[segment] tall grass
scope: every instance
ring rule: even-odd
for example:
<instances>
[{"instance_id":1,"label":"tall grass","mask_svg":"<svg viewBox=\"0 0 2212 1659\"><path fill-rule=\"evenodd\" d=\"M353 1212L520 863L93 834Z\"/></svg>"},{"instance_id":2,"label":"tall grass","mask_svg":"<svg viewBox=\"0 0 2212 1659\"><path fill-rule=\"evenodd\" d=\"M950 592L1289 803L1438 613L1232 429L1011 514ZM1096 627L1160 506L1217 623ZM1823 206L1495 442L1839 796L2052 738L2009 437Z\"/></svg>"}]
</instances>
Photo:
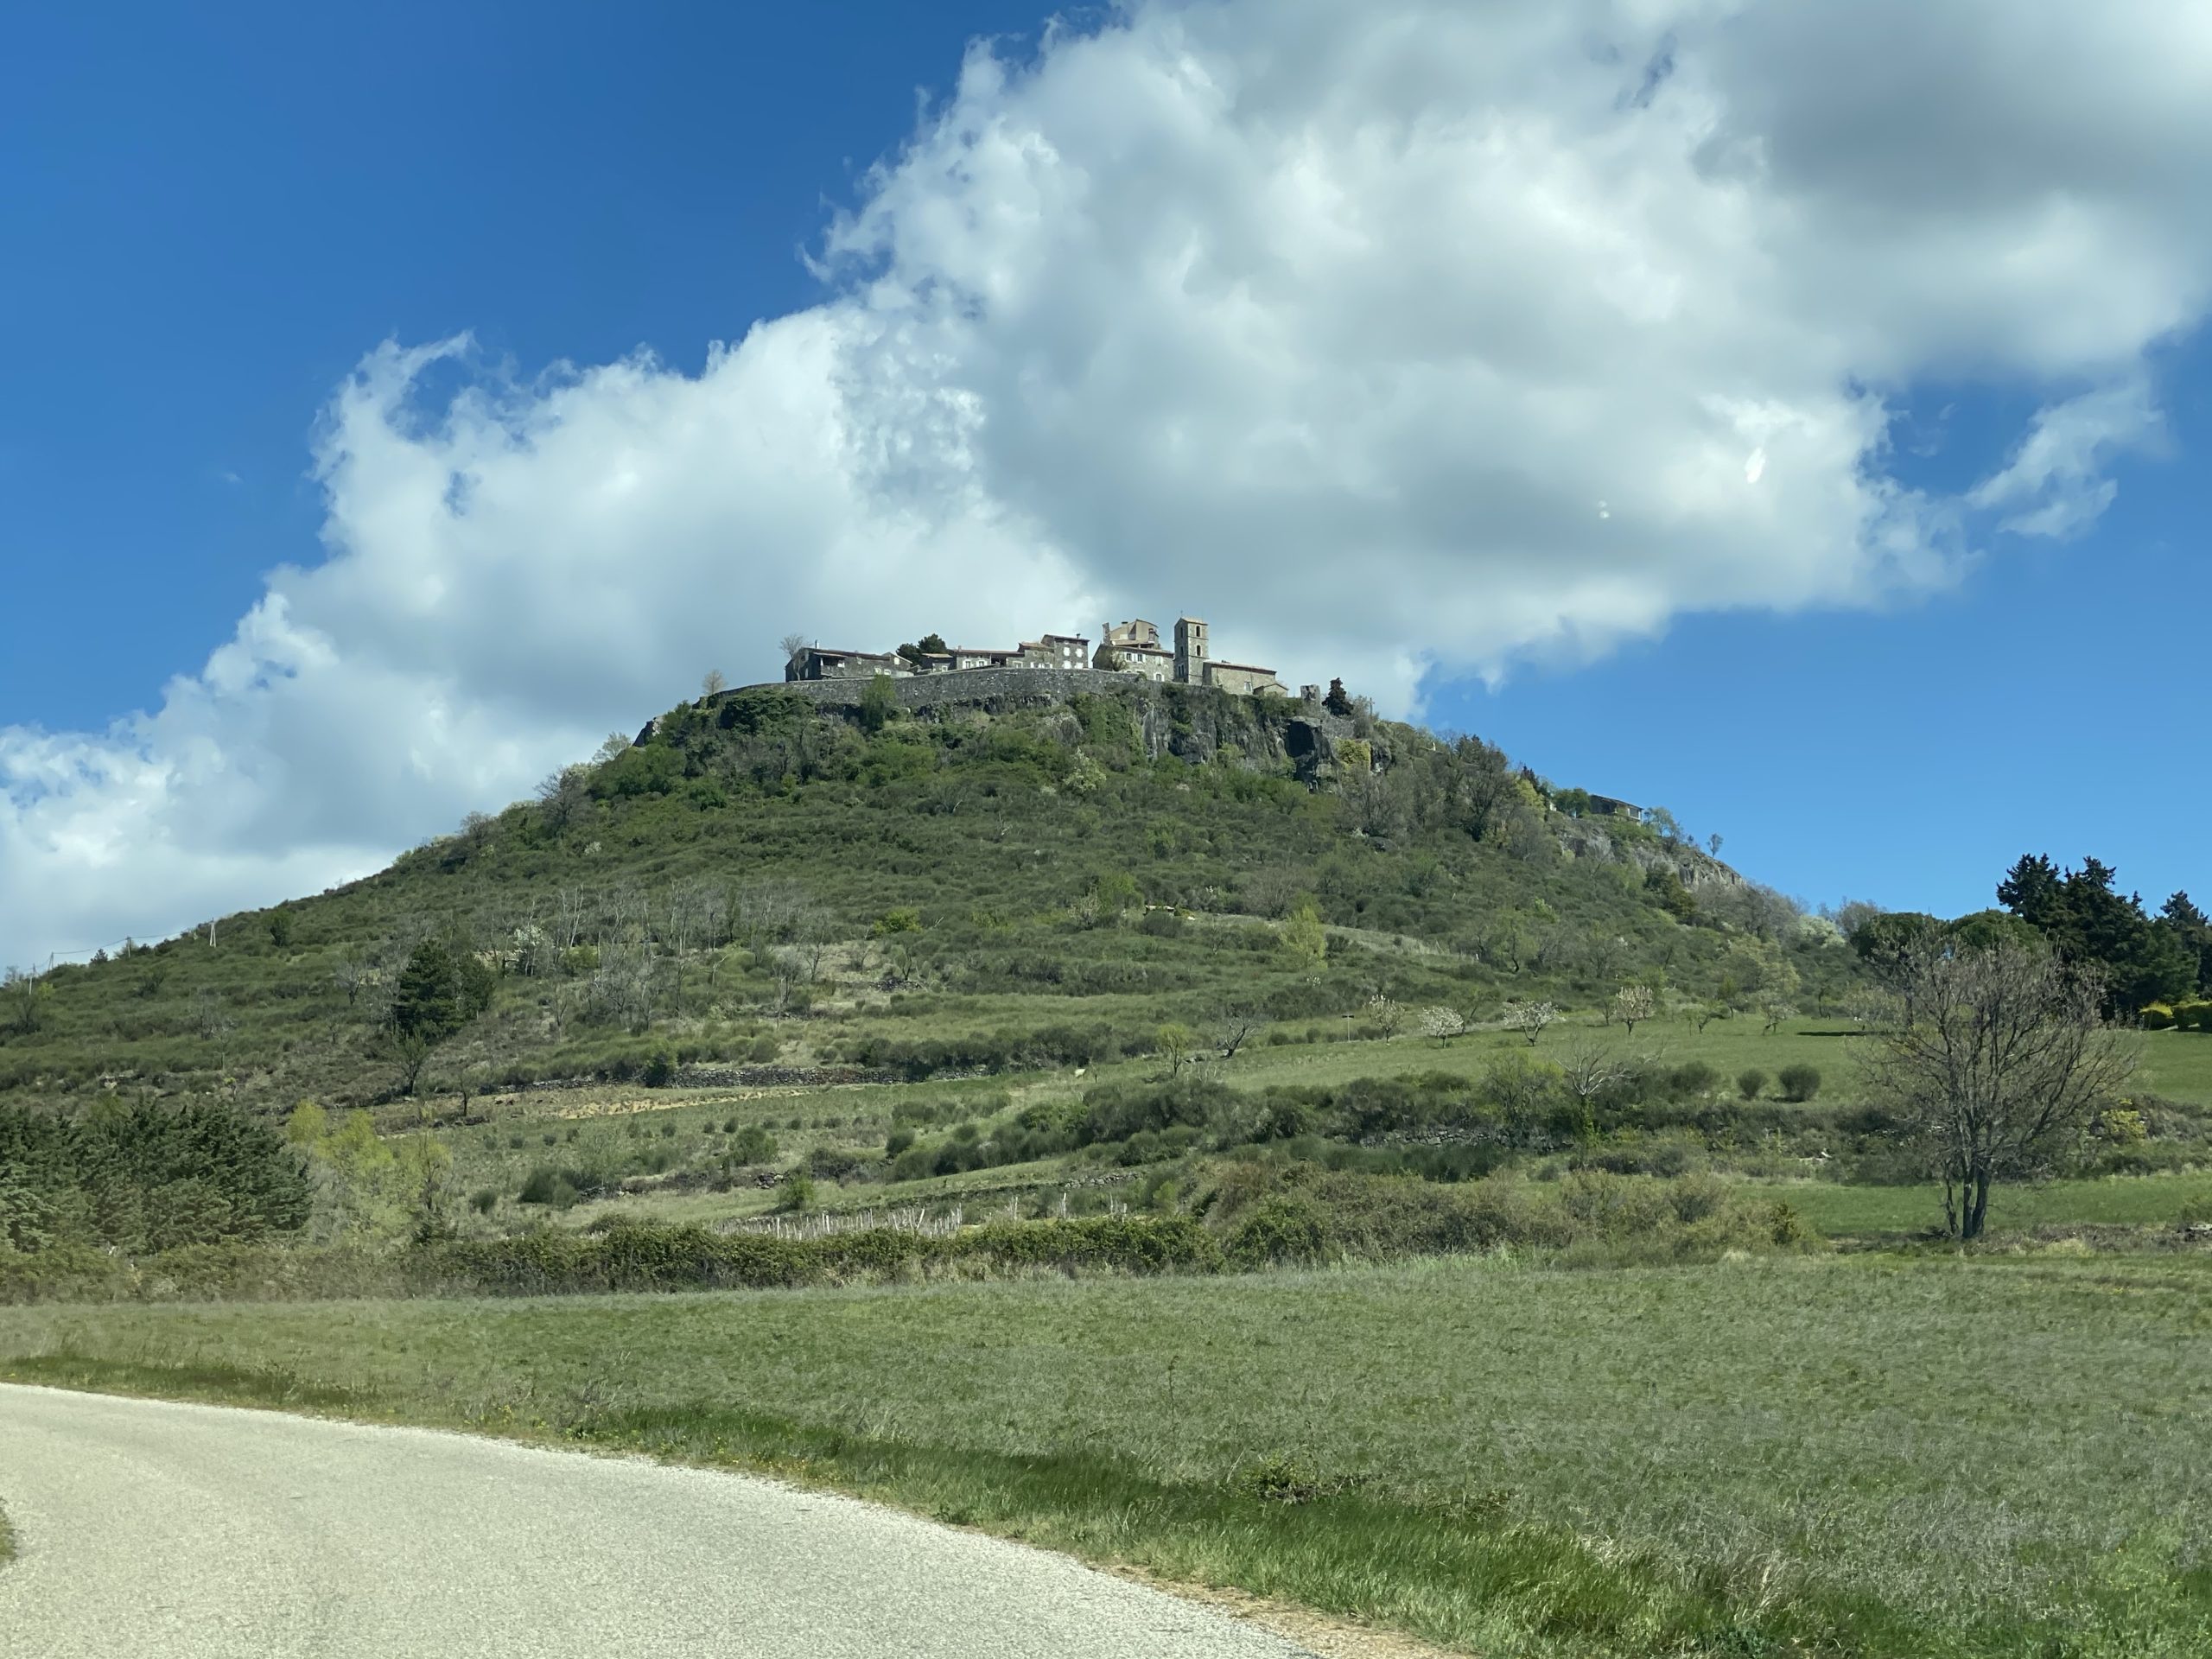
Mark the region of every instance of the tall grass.
<instances>
[{"instance_id":1,"label":"tall grass","mask_svg":"<svg viewBox=\"0 0 2212 1659\"><path fill-rule=\"evenodd\" d=\"M2212 1263L2182 1257L1981 1262L1779 1258L1695 1268L1557 1274L1485 1259L1236 1278L1007 1283L680 1298L0 1311L0 1369L22 1378L234 1398L312 1388L343 1391L353 1413L633 1448L835 1484L1051 1546L1385 1622L1469 1651L1535 1656L1724 1654L2185 1656L2212 1645L2212 1512L2202 1450L2212 1426Z\"/></svg>"}]
</instances>

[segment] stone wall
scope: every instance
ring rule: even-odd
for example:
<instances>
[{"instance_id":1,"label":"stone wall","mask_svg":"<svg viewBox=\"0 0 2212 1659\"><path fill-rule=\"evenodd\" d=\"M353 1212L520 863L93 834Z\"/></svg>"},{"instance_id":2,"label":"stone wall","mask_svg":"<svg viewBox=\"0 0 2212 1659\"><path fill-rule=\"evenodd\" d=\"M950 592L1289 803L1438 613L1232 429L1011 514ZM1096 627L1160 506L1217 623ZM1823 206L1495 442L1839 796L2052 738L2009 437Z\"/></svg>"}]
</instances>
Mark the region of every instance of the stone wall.
<instances>
[{"instance_id":1,"label":"stone wall","mask_svg":"<svg viewBox=\"0 0 2212 1659\"><path fill-rule=\"evenodd\" d=\"M1129 676L1100 670L1008 669L969 670L890 678L893 695L899 707L912 711L944 706L1006 707L1031 706L1064 702L1078 692L1096 696L1140 689L1140 683ZM723 696L746 692L773 691L791 693L825 708L857 709L874 676L845 680L776 682L737 689Z\"/></svg>"}]
</instances>

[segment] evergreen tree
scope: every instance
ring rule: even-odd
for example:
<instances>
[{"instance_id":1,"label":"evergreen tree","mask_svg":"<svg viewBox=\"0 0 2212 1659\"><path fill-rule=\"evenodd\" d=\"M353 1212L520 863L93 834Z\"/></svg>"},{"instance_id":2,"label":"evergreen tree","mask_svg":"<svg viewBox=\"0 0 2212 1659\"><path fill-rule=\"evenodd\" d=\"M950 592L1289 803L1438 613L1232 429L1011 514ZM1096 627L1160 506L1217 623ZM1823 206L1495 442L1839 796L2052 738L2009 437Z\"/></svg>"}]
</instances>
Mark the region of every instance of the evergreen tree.
<instances>
[{"instance_id":1,"label":"evergreen tree","mask_svg":"<svg viewBox=\"0 0 2212 1659\"><path fill-rule=\"evenodd\" d=\"M451 948L441 939L424 939L411 953L397 983L389 1016L391 1028L403 1038L439 1041L456 1030L463 1021L461 975Z\"/></svg>"},{"instance_id":2,"label":"evergreen tree","mask_svg":"<svg viewBox=\"0 0 2212 1659\"><path fill-rule=\"evenodd\" d=\"M2171 931L2181 946L2194 957L2196 966L2196 988L2201 992L2212 992L2212 919L2196 906L2185 891L2176 891L2161 907L2158 920L2160 925Z\"/></svg>"},{"instance_id":3,"label":"evergreen tree","mask_svg":"<svg viewBox=\"0 0 2212 1659\"><path fill-rule=\"evenodd\" d=\"M1998 887L1997 896L2001 905L2041 931L2048 931L2057 916L2064 898L2061 874L2053 861L2043 855L2025 855L2018 861Z\"/></svg>"},{"instance_id":4,"label":"evergreen tree","mask_svg":"<svg viewBox=\"0 0 2212 1659\"><path fill-rule=\"evenodd\" d=\"M1332 677L1326 695L1323 700L1323 706L1329 713L1347 717L1353 712L1352 702L1340 677Z\"/></svg>"},{"instance_id":5,"label":"evergreen tree","mask_svg":"<svg viewBox=\"0 0 2212 1659\"><path fill-rule=\"evenodd\" d=\"M2030 856L2018 861L1998 888L1998 897L2012 912L2032 925L2064 959L2101 968L2107 986L2104 1009L2108 1017L2128 1017L2145 1006L2184 994L2198 982L2202 964L2174 926L2146 915L2139 895L2118 891L2116 870L2093 857L2085 857L2079 869L2060 871L2047 857Z\"/></svg>"},{"instance_id":6,"label":"evergreen tree","mask_svg":"<svg viewBox=\"0 0 2212 1659\"><path fill-rule=\"evenodd\" d=\"M384 1037L385 1053L402 1068L402 1093L412 1096L432 1053L437 1047L490 1007L494 987L493 972L464 942L433 938L423 940L411 953L396 987Z\"/></svg>"}]
</instances>

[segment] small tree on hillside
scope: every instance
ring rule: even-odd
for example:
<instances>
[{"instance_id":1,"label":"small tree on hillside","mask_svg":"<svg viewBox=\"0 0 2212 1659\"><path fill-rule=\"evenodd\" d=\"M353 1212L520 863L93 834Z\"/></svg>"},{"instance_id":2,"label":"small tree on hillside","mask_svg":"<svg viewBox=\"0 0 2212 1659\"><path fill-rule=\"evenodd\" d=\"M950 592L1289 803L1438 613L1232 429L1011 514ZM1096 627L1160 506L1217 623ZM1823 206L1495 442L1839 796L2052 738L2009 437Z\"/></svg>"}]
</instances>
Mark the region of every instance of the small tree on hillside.
<instances>
[{"instance_id":1,"label":"small tree on hillside","mask_svg":"<svg viewBox=\"0 0 2212 1659\"><path fill-rule=\"evenodd\" d=\"M345 996L349 1009L357 1003L360 991L375 982L375 971L356 947L349 947L332 968L332 982Z\"/></svg>"},{"instance_id":2,"label":"small tree on hillside","mask_svg":"<svg viewBox=\"0 0 2212 1659\"><path fill-rule=\"evenodd\" d=\"M0 998L3 998L11 1021L21 1034L30 1034L41 1029L48 988L41 978L10 967L0 984Z\"/></svg>"},{"instance_id":3,"label":"small tree on hillside","mask_svg":"<svg viewBox=\"0 0 2212 1659\"><path fill-rule=\"evenodd\" d=\"M720 670L709 670L703 677L702 683L702 698L711 699L728 689L728 681Z\"/></svg>"},{"instance_id":4,"label":"small tree on hillside","mask_svg":"<svg viewBox=\"0 0 2212 1659\"><path fill-rule=\"evenodd\" d=\"M1342 717L1349 717L1353 712L1353 702L1340 677L1332 677L1326 695L1323 697L1323 707L1329 712Z\"/></svg>"},{"instance_id":5,"label":"small tree on hillside","mask_svg":"<svg viewBox=\"0 0 2212 1659\"><path fill-rule=\"evenodd\" d=\"M1420 1016L1421 1030L1425 1035L1435 1039L1440 1046L1447 1046L1452 1039L1461 1034L1465 1029L1465 1020L1459 1012L1446 1006L1437 1005L1424 1008Z\"/></svg>"},{"instance_id":6,"label":"small tree on hillside","mask_svg":"<svg viewBox=\"0 0 2212 1659\"><path fill-rule=\"evenodd\" d=\"M2039 948L2003 940L1987 950L1959 950L1948 939L1930 936L1910 945L1891 970L1902 1009L1896 1026L1876 1039L1864 1064L1869 1097L1903 1121L1905 1137L1943 1188L1947 1228L1961 1240L1979 1237L1984 1230L1990 1188L2000 1181L2042 1178L2061 1167L2133 1071L2133 1059L2100 1017L2105 987L2099 975Z\"/></svg>"},{"instance_id":7,"label":"small tree on hillside","mask_svg":"<svg viewBox=\"0 0 2212 1659\"><path fill-rule=\"evenodd\" d=\"M1171 1080L1179 1074L1182 1065L1189 1060L1196 1044L1195 1033L1184 1023L1170 1021L1159 1026L1154 1035L1155 1049L1168 1064Z\"/></svg>"},{"instance_id":8,"label":"small tree on hillside","mask_svg":"<svg viewBox=\"0 0 2212 1659\"><path fill-rule=\"evenodd\" d=\"M1318 973L1325 967L1327 952L1327 937L1315 902L1310 897L1300 900L1283 925L1281 936L1283 945L1309 972Z\"/></svg>"},{"instance_id":9,"label":"small tree on hillside","mask_svg":"<svg viewBox=\"0 0 2212 1659\"><path fill-rule=\"evenodd\" d=\"M1656 998L1650 986L1641 984L1631 984L1620 988L1612 1001L1612 1016L1619 1020L1631 1036L1637 1023L1652 1018L1656 1011Z\"/></svg>"},{"instance_id":10,"label":"small tree on hillside","mask_svg":"<svg viewBox=\"0 0 2212 1659\"><path fill-rule=\"evenodd\" d=\"M865 730L872 734L879 731L888 722L897 708L896 694L893 680L887 674L878 673L870 681L861 696L859 710L861 724Z\"/></svg>"},{"instance_id":11,"label":"small tree on hillside","mask_svg":"<svg viewBox=\"0 0 2212 1659\"><path fill-rule=\"evenodd\" d=\"M1247 1008L1227 1008L1216 1013L1210 1028L1209 1039L1222 1060L1231 1060L1264 1022L1261 1015Z\"/></svg>"},{"instance_id":12,"label":"small tree on hillside","mask_svg":"<svg viewBox=\"0 0 2212 1659\"><path fill-rule=\"evenodd\" d=\"M1538 1043L1544 1031L1558 1019L1558 1010L1550 1001L1510 1002L1505 1011L1503 1022L1505 1029L1522 1034L1532 1048Z\"/></svg>"},{"instance_id":13,"label":"small tree on hillside","mask_svg":"<svg viewBox=\"0 0 2212 1659\"><path fill-rule=\"evenodd\" d=\"M1578 1121L1581 1133L1587 1134L1594 1129L1597 1103L1602 1097L1635 1077L1635 1067L1631 1063L1593 1041L1586 1040L1569 1047L1560 1064L1565 1086L1576 1103Z\"/></svg>"},{"instance_id":14,"label":"small tree on hillside","mask_svg":"<svg viewBox=\"0 0 2212 1659\"><path fill-rule=\"evenodd\" d=\"M437 1048L490 1006L493 982L491 971L472 950L452 942L433 938L422 941L411 952L395 984L384 1033L385 1052L402 1069L402 1095L414 1096L429 1059Z\"/></svg>"}]
</instances>

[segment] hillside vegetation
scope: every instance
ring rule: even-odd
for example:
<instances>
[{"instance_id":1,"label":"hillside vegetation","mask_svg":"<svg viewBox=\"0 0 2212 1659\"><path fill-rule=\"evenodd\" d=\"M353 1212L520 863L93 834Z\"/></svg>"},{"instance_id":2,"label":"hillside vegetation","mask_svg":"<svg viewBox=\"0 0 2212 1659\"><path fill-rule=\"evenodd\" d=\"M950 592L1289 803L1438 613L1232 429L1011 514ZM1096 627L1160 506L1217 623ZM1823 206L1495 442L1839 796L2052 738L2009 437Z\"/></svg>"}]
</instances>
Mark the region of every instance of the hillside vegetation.
<instances>
[{"instance_id":1,"label":"hillside vegetation","mask_svg":"<svg viewBox=\"0 0 2212 1659\"><path fill-rule=\"evenodd\" d=\"M1995 912L1808 916L1693 847L1665 812L1622 817L1469 739L1181 687L901 706L886 682L865 689L726 692L684 707L361 883L6 986L0 1001L0 1376L460 1425L773 1471L1155 1573L1307 1603L1476 1652L1533 1656L2187 1655L2212 1634L2194 1448L2208 1431L2203 1246L2212 1239L2212 927L2181 893L2154 917L2100 864L2015 866ZM1959 1091L1898 1086L1898 1053L2018 985L2092 1080L2061 1116L2020 1116L2053 1071L1986 1092L2015 1114L1987 1132L1936 1110ZM1954 1197L1979 1171L1997 1185L1967 1230Z\"/></svg>"},{"instance_id":2,"label":"hillside vegetation","mask_svg":"<svg viewBox=\"0 0 2212 1659\"><path fill-rule=\"evenodd\" d=\"M1595 1006L1639 983L1658 1000L1751 1011L1764 998L1834 1001L1853 983L1854 960L1782 902L1650 824L1560 810L1548 787L1475 739L1449 741L1364 716L1303 722L1291 705L1185 688L1132 689L1017 708L820 709L793 694L755 689L680 709L548 783L539 799L478 818L353 886L12 983L0 1017L0 1097L217 1094L277 1109L305 1096L346 1106L416 1092L458 1096L544 1080L643 1077L649 1067L844 1067L909 1077L1097 1061L1152 1050L1162 1022L1338 1020L1372 1007L1449 1007L1470 1024L1498 1018L1514 1000ZM448 956L452 1007L410 1028L405 969L427 940Z\"/></svg>"}]
</instances>

